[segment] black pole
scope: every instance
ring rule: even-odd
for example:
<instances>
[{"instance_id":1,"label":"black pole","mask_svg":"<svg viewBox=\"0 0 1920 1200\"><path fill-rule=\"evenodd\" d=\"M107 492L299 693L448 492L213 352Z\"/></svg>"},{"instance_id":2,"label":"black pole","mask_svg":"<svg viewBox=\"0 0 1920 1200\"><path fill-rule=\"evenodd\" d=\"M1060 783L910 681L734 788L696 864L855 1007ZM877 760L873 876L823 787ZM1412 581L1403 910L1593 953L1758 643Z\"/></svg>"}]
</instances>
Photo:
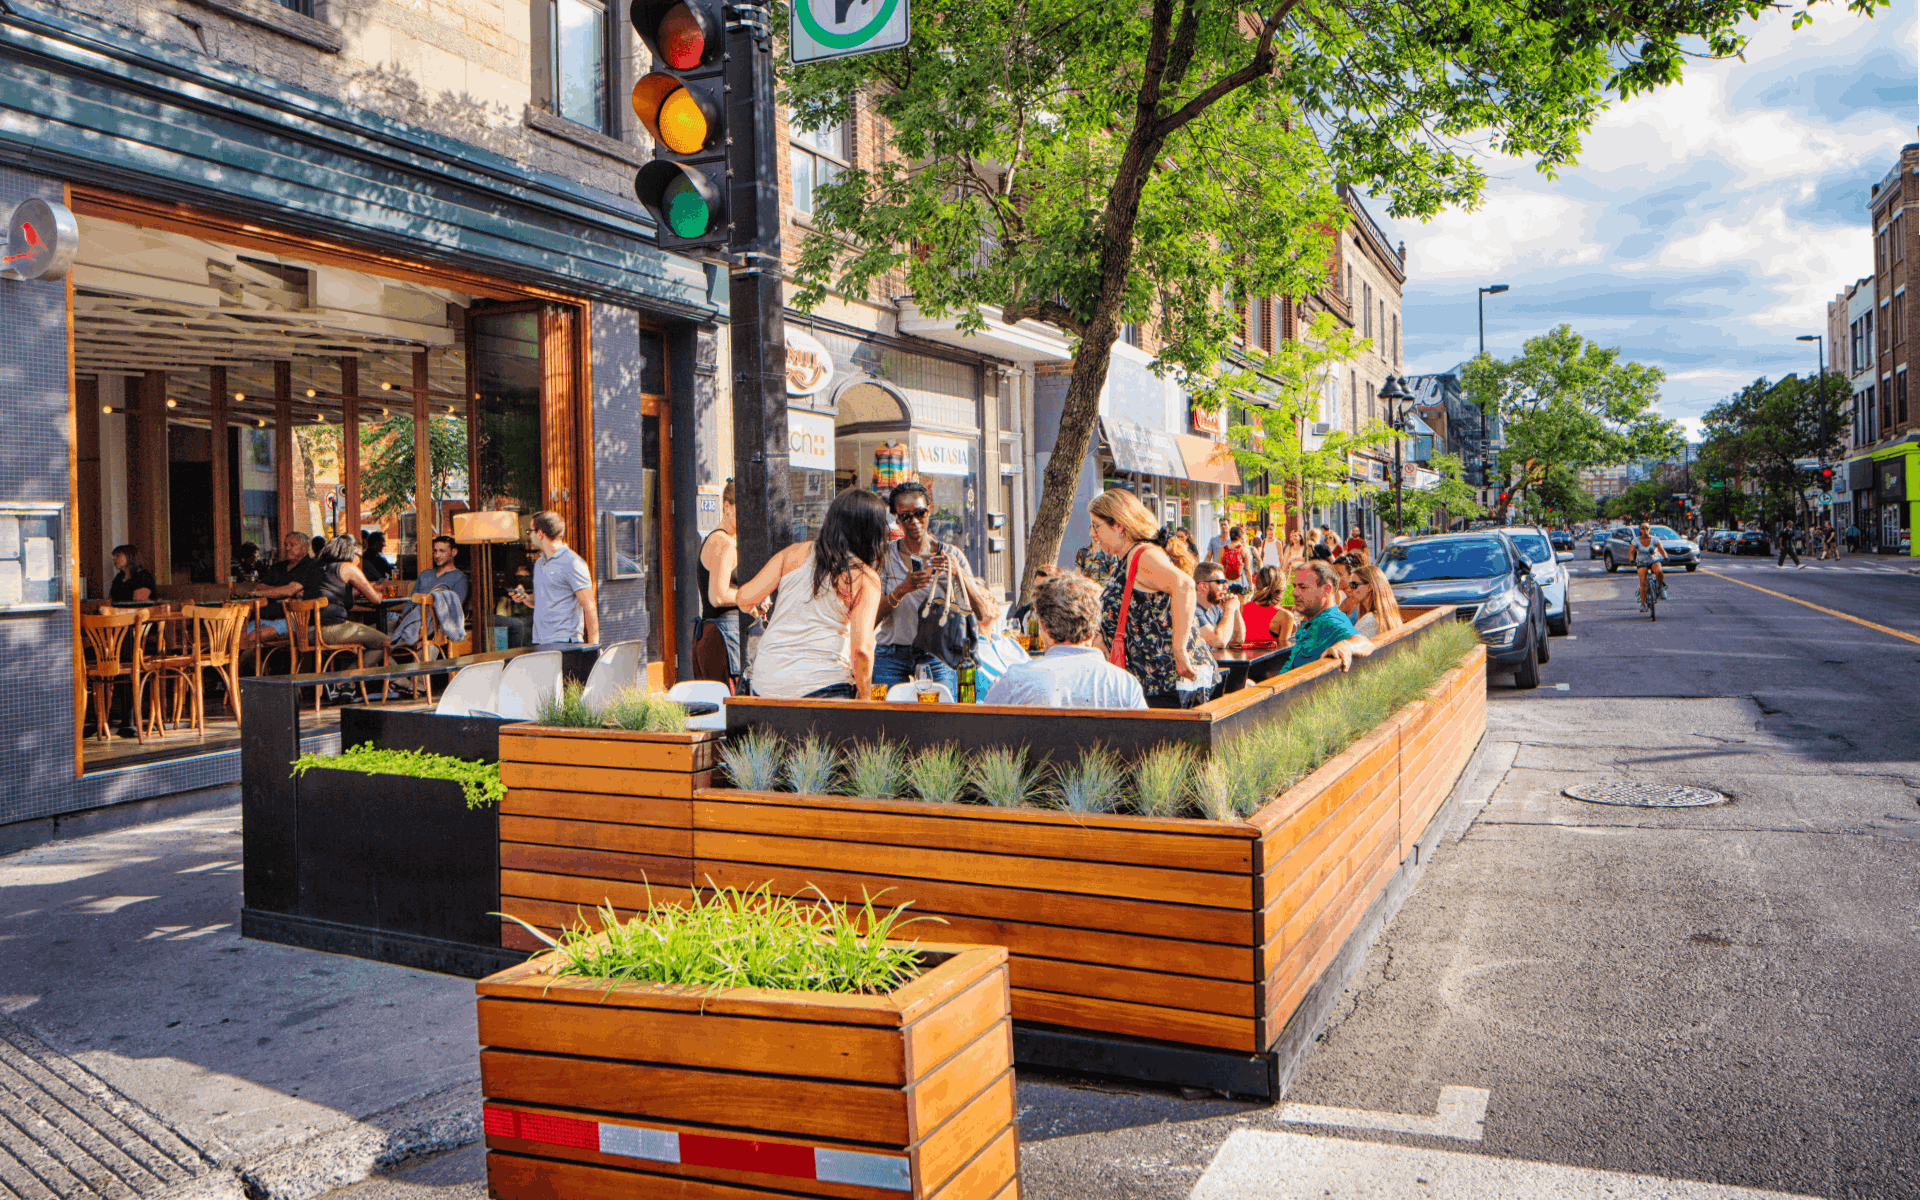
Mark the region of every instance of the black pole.
<instances>
[{"instance_id":1,"label":"black pole","mask_svg":"<svg viewBox=\"0 0 1920 1200\"><path fill-rule=\"evenodd\" d=\"M781 234L770 9L762 3L740 3L729 7L727 85L730 214L734 231L730 287L733 414L740 578L747 579L791 540Z\"/></svg>"}]
</instances>

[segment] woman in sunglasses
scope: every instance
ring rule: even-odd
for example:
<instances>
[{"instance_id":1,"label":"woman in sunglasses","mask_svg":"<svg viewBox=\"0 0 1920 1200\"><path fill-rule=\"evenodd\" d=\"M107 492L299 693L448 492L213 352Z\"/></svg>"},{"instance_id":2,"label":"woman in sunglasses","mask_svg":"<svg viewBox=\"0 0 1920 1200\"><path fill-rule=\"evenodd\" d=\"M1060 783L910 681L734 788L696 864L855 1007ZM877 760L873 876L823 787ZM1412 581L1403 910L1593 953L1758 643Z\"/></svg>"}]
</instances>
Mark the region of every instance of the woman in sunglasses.
<instances>
[{"instance_id":1,"label":"woman in sunglasses","mask_svg":"<svg viewBox=\"0 0 1920 1200\"><path fill-rule=\"evenodd\" d=\"M930 531L931 510L929 492L920 482L908 481L893 487L888 502L902 535L883 552L879 563L882 583L873 683L889 685L911 681L917 668L924 666L932 679L945 685L953 696L960 694L957 669L942 660L916 648L920 618L937 578L942 598L952 586L951 603L960 604L962 595L978 621L985 621L996 611L991 597L975 583L968 561L957 547L935 540Z\"/></svg>"}]
</instances>

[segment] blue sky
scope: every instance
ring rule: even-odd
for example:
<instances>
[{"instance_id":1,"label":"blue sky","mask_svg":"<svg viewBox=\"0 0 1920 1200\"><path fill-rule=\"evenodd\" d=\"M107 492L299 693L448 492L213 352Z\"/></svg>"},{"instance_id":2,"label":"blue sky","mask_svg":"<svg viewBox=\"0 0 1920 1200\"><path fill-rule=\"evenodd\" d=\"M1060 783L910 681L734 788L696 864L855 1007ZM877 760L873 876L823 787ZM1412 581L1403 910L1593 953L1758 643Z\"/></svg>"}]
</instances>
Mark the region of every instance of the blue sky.
<instances>
[{"instance_id":1,"label":"blue sky","mask_svg":"<svg viewBox=\"0 0 1920 1200\"><path fill-rule=\"evenodd\" d=\"M1499 358L1518 354L1525 339L1561 324L1667 372L1661 408L1697 436L1700 413L1760 374L1773 378L1813 369L1816 348L1794 336L1825 331L1825 305L1847 284L1872 270L1865 210L1869 189L1895 166L1901 146L1920 139L1914 0L1898 0L1871 22L1852 17L1838 4L1819 4L1813 25L1795 33L1783 14L1752 24L1746 60L1695 63L1680 86L1609 107L1585 140L1580 165L1549 181L1519 160L1489 158L1486 200L1476 212L1449 212L1425 223L1387 220L1380 202L1369 206L1393 238L1406 241L1405 352L1409 375L1445 370L1477 350L1476 287L1506 282L1513 290L1486 299L1487 349Z\"/></svg>"}]
</instances>

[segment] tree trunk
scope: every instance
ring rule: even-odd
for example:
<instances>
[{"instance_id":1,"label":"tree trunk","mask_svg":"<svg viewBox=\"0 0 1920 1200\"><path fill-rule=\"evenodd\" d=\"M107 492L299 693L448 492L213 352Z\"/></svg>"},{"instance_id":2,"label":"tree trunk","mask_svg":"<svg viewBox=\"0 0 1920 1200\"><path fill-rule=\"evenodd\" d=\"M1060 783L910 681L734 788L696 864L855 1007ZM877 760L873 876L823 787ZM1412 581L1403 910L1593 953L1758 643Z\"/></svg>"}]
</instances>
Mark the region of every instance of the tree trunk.
<instances>
[{"instance_id":1,"label":"tree trunk","mask_svg":"<svg viewBox=\"0 0 1920 1200\"><path fill-rule=\"evenodd\" d=\"M1076 351L1062 412L1060 430L1043 478L1043 489L1027 543L1020 593L1023 604L1031 602L1035 573L1041 564L1058 560L1083 466L1091 446L1099 410L1099 400L1110 368L1112 319L1097 316Z\"/></svg>"}]
</instances>

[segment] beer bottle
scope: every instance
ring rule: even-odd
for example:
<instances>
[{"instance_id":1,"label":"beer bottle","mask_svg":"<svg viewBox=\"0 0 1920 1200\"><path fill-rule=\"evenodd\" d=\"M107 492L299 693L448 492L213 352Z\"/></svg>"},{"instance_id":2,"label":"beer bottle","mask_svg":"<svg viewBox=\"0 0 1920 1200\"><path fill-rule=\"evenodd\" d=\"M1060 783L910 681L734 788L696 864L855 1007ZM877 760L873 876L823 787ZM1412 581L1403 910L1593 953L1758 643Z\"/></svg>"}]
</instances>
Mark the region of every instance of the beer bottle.
<instances>
[{"instance_id":1,"label":"beer bottle","mask_svg":"<svg viewBox=\"0 0 1920 1200\"><path fill-rule=\"evenodd\" d=\"M976 702L976 663L970 654L960 667L958 676L959 684L958 702L962 704L972 704Z\"/></svg>"}]
</instances>

